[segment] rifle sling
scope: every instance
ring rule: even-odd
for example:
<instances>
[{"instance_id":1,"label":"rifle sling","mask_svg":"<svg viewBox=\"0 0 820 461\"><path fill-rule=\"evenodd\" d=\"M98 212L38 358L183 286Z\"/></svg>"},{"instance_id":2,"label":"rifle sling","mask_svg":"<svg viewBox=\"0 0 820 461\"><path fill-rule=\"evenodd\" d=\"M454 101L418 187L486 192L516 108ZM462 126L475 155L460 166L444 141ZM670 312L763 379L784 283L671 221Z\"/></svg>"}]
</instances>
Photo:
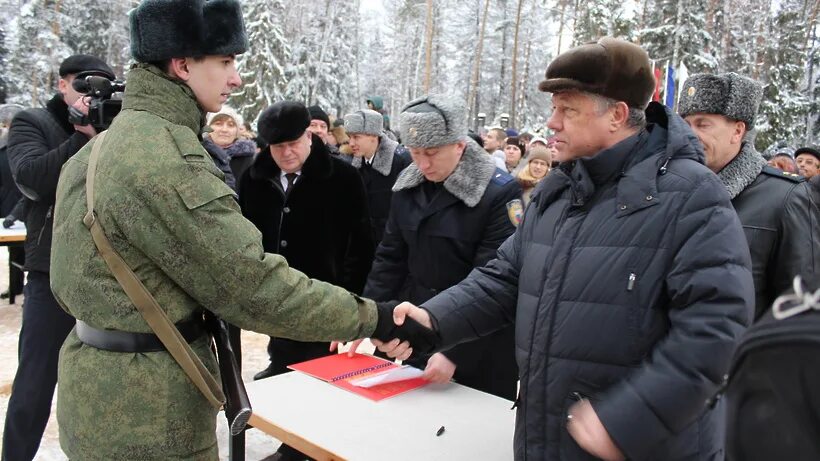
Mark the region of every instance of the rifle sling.
<instances>
[{"instance_id":1,"label":"rifle sling","mask_svg":"<svg viewBox=\"0 0 820 461\"><path fill-rule=\"evenodd\" d=\"M96 247L120 285L152 330L189 378L214 408L221 408L225 401L225 397L221 388L214 376L209 372L200 359L193 351L156 300L112 246L98 220L94 208L94 186L97 164L102 144L108 131L104 131L95 138L90 157L86 180L87 210L83 222L90 231Z\"/></svg>"}]
</instances>

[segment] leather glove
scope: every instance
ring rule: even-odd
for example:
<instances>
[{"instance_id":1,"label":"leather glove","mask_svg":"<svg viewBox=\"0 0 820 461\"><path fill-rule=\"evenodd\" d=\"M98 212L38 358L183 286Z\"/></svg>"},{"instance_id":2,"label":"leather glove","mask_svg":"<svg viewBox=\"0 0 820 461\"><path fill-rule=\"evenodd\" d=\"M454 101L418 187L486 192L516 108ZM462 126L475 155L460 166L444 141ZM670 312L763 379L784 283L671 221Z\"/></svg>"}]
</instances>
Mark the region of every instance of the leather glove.
<instances>
[{"instance_id":1,"label":"leather glove","mask_svg":"<svg viewBox=\"0 0 820 461\"><path fill-rule=\"evenodd\" d=\"M3 227L7 229L11 227L15 222L17 219L12 215L7 215L9 216L5 217L2 223Z\"/></svg>"},{"instance_id":2,"label":"leather glove","mask_svg":"<svg viewBox=\"0 0 820 461\"><path fill-rule=\"evenodd\" d=\"M372 337L383 342L388 342L398 337L402 341L408 341L413 349L413 356L433 353L441 346L441 339L437 331L429 329L416 321L410 317L406 317L403 325L399 326L395 325L393 318L393 309L400 303L395 301L377 302L378 319L377 326Z\"/></svg>"}]
</instances>

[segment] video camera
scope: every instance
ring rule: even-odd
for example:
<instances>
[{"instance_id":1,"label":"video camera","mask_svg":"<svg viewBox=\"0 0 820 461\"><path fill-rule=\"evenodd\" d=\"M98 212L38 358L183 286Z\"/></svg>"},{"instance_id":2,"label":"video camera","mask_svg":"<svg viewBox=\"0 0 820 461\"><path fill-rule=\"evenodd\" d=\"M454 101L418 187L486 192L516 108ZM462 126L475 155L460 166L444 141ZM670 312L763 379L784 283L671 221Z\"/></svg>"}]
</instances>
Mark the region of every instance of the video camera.
<instances>
[{"instance_id":1,"label":"video camera","mask_svg":"<svg viewBox=\"0 0 820 461\"><path fill-rule=\"evenodd\" d=\"M72 85L75 90L85 95L84 97L89 99L88 104L89 108L87 116L74 107L69 107L69 122L75 125L91 125L99 132L108 128L116 115L120 112L122 105L122 94L125 90L125 82L117 80L111 80L95 73L81 72L73 80Z\"/></svg>"}]
</instances>

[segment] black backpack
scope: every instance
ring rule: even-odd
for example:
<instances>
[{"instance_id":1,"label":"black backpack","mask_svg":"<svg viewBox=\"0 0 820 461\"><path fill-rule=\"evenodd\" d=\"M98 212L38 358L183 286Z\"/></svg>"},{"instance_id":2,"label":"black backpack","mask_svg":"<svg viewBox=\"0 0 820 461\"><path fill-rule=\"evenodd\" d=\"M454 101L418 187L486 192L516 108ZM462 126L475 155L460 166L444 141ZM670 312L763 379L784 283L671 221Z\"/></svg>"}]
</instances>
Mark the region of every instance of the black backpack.
<instances>
[{"instance_id":1,"label":"black backpack","mask_svg":"<svg viewBox=\"0 0 820 461\"><path fill-rule=\"evenodd\" d=\"M779 297L771 310L749 329L739 343L733 358L724 393L727 410L727 437L726 442L727 460L734 461L780 460L799 461L820 461L820 290L812 292L802 287L799 277L795 281L795 293Z\"/></svg>"}]
</instances>

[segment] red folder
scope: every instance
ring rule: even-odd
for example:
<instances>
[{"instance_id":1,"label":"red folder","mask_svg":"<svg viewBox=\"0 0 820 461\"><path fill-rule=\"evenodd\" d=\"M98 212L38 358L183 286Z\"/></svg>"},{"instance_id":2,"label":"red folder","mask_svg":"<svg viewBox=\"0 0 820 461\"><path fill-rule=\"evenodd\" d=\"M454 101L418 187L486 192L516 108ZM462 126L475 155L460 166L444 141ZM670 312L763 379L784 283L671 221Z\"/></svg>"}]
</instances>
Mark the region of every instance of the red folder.
<instances>
[{"instance_id":1,"label":"red folder","mask_svg":"<svg viewBox=\"0 0 820 461\"><path fill-rule=\"evenodd\" d=\"M416 378L392 383L383 384L369 388L362 388L352 385L350 381L398 367L395 363L370 355L356 354L350 358L347 353L341 353L291 365L287 368L304 373L374 401L378 401L427 385L428 381L420 378Z\"/></svg>"}]
</instances>

